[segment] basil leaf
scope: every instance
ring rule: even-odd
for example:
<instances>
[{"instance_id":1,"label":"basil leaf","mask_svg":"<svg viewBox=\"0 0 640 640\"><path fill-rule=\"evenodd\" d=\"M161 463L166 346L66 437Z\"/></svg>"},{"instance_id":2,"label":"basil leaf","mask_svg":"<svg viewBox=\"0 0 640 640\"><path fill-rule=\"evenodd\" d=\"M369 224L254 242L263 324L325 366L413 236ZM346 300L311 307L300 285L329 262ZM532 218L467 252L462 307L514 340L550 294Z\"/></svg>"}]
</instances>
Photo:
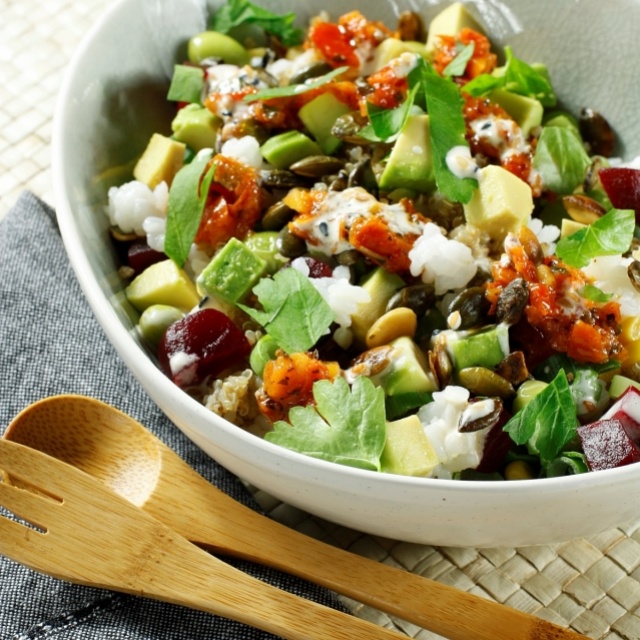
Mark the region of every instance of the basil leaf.
<instances>
[{"instance_id":1,"label":"basil leaf","mask_svg":"<svg viewBox=\"0 0 640 640\"><path fill-rule=\"evenodd\" d=\"M244 102L253 102L259 100L267 100L275 98L292 97L320 87L328 83L346 71L350 67L344 66L335 69L322 76L321 76L310 82L303 84L296 84L279 87L275 87L262 90L255 93L249 94L244 97Z\"/></svg>"},{"instance_id":2,"label":"basil leaf","mask_svg":"<svg viewBox=\"0 0 640 640\"><path fill-rule=\"evenodd\" d=\"M202 95L202 91L204 84L204 72L200 67L187 65L174 65L174 71L170 87L168 92L167 99L171 101L175 101L201 104Z\"/></svg>"},{"instance_id":3,"label":"basil leaf","mask_svg":"<svg viewBox=\"0 0 640 640\"><path fill-rule=\"evenodd\" d=\"M312 457L350 466L377 471L381 469L380 461L386 438L386 427L384 407L384 394L381 388L375 387L369 378L363 376L356 378L351 388L343 377L338 377L335 381L321 380L314 383L313 393L316 406L298 406L291 409L289 415L290 424L283 421L275 422L273 430L264 437L269 441Z\"/></svg>"},{"instance_id":4,"label":"basil leaf","mask_svg":"<svg viewBox=\"0 0 640 640\"><path fill-rule=\"evenodd\" d=\"M543 464L547 463L556 458L565 445L574 437L577 425L577 420L575 406L566 375L564 371L560 371L551 383L550 383L521 410L514 415L503 428L516 444L522 445L526 444L530 453L538 454Z\"/></svg>"},{"instance_id":5,"label":"basil leaf","mask_svg":"<svg viewBox=\"0 0 640 640\"><path fill-rule=\"evenodd\" d=\"M233 29L242 25L251 24L258 26L266 32L278 37L285 46L294 46L302 43L304 39L304 31L293 26L296 16L293 12L281 15L275 14L246 0L228 0L227 4L214 13L210 25L212 30L227 33Z\"/></svg>"},{"instance_id":6,"label":"basil leaf","mask_svg":"<svg viewBox=\"0 0 640 640\"><path fill-rule=\"evenodd\" d=\"M594 285L590 284L586 284L578 292L580 296L590 301L598 303L602 303L606 302L612 298L613 294L608 294L604 292L599 288Z\"/></svg>"},{"instance_id":7,"label":"basil leaf","mask_svg":"<svg viewBox=\"0 0 640 640\"><path fill-rule=\"evenodd\" d=\"M431 146L433 158L435 180L439 190L449 201L468 203L477 187L477 181L469 178L460 178L451 172L446 163L446 156L450 149L459 146L468 146L465 136L466 127L463 115L463 100L456 84L449 78L442 77L423 60L419 58L418 65L422 74L422 84L430 121Z\"/></svg>"},{"instance_id":8,"label":"basil leaf","mask_svg":"<svg viewBox=\"0 0 640 640\"><path fill-rule=\"evenodd\" d=\"M180 169L174 178L169 192L166 225L165 246L165 252L178 266L183 266L187 258L201 220L204 207L207 199L209 188L215 169L213 162L207 171L207 167L211 159L211 150L205 150L196 156L192 162Z\"/></svg>"},{"instance_id":9,"label":"basil leaf","mask_svg":"<svg viewBox=\"0 0 640 640\"><path fill-rule=\"evenodd\" d=\"M635 229L635 214L633 210L626 210L612 209L596 221L559 241L556 246L556 255L568 265L579 268L587 265L591 259L600 256L620 254L626 252L631 243Z\"/></svg>"},{"instance_id":10,"label":"basil leaf","mask_svg":"<svg viewBox=\"0 0 640 640\"><path fill-rule=\"evenodd\" d=\"M264 310L257 309L243 305L239 305L244 311L262 325L270 336L277 342L279 347L288 353L304 352L312 348L326 332L335 318L333 311L307 277L294 268L287 268L279 271L271 278L264 278L252 289Z\"/></svg>"},{"instance_id":11,"label":"basil leaf","mask_svg":"<svg viewBox=\"0 0 640 640\"><path fill-rule=\"evenodd\" d=\"M540 175L545 188L558 194L563 195L572 193L584 180L585 172L591 161L578 135L571 129L567 127L550 126L543 129L536 148L533 163L533 167Z\"/></svg>"},{"instance_id":12,"label":"basil leaf","mask_svg":"<svg viewBox=\"0 0 640 640\"><path fill-rule=\"evenodd\" d=\"M464 75L468 62L472 57L475 50L475 42L472 41L460 50L447 66L443 69L443 76L460 76Z\"/></svg>"}]
</instances>

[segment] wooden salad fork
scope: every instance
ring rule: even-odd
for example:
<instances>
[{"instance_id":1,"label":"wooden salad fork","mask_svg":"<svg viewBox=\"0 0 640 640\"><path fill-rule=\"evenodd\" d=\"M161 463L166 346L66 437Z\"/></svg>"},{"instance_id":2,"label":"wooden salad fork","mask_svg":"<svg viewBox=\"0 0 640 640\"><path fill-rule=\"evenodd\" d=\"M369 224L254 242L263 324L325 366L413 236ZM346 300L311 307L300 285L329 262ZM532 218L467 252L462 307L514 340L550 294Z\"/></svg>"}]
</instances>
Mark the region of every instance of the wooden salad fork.
<instances>
[{"instance_id":1,"label":"wooden salad fork","mask_svg":"<svg viewBox=\"0 0 640 640\"><path fill-rule=\"evenodd\" d=\"M46 398L29 406L16 416L5 432L4 438L33 448L78 467L186 538L212 551L264 564L319 584L375 608L454 640L512 640L515 634L521 640L578 640L584 636L540 618L455 588L357 555L311 538L262 515L239 503L204 479L174 452L132 417L101 401L83 396L64 395Z\"/></svg>"},{"instance_id":2,"label":"wooden salad fork","mask_svg":"<svg viewBox=\"0 0 640 640\"><path fill-rule=\"evenodd\" d=\"M25 522L0 516L0 553L35 570L53 577L88 586L105 588L185 606L245 623L289 640L351 640L358 638L389 640L405 637L395 632L284 591L249 576L205 552L118 495L90 476L72 466L23 445L0 439L0 468L19 482L21 486L0 482L0 505Z\"/></svg>"}]
</instances>

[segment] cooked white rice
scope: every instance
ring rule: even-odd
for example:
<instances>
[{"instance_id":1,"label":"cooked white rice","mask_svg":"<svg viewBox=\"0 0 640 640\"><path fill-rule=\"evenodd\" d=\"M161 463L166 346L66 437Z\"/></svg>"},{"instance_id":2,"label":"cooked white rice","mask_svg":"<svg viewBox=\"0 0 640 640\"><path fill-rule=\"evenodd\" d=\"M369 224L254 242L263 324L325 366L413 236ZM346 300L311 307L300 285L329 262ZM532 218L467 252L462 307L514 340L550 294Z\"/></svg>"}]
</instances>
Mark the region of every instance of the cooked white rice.
<instances>
[{"instance_id":1,"label":"cooked white rice","mask_svg":"<svg viewBox=\"0 0 640 640\"><path fill-rule=\"evenodd\" d=\"M261 168L263 163L262 156L260 152L260 146L256 138L252 136L245 136L240 138L231 138L224 142L220 152L222 155L233 158L247 165L257 169Z\"/></svg>"},{"instance_id":2,"label":"cooked white rice","mask_svg":"<svg viewBox=\"0 0 640 640\"><path fill-rule=\"evenodd\" d=\"M601 256L592 259L589 264L582 271L595 280L594 284L603 291L613 295L612 299L619 303L622 316L624 317L640 315L640 293L633 287L627 273L627 268L634 258L625 258L619 255Z\"/></svg>"},{"instance_id":3,"label":"cooked white rice","mask_svg":"<svg viewBox=\"0 0 640 640\"><path fill-rule=\"evenodd\" d=\"M168 185L163 181L152 190L144 183L135 180L118 187L111 187L108 192L108 206L107 211L111 225L119 227L124 233L134 233L140 236L145 236L145 231L143 226L145 220L150 217L165 218L168 196Z\"/></svg>"}]
</instances>

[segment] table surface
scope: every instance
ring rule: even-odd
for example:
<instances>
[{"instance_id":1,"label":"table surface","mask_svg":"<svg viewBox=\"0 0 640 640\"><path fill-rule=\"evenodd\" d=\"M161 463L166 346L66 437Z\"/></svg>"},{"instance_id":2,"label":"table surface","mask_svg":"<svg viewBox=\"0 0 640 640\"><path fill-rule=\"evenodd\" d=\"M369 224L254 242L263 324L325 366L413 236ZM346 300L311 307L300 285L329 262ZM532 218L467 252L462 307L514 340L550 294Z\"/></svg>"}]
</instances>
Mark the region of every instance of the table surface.
<instances>
[{"instance_id":1,"label":"table surface","mask_svg":"<svg viewBox=\"0 0 640 640\"><path fill-rule=\"evenodd\" d=\"M603 640L628 640L640 638L640 521L587 539L578 539L559 544L524 548L468 549L425 546L372 537L328 523L282 503L257 490L254 494L272 517L312 536L374 559L495 600L573 628L591 638ZM50 150L52 122L57 89L66 66L78 43L108 4L107 0L87 2L68 0L0 0L0 84L2 95L0 102L0 217L6 214L23 190L30 190L55 207L51 181ZM355 614L386 626L398 628L411 637L427 640L440 637L350 601L345 601Z\"/></svg>"}]
</instances>

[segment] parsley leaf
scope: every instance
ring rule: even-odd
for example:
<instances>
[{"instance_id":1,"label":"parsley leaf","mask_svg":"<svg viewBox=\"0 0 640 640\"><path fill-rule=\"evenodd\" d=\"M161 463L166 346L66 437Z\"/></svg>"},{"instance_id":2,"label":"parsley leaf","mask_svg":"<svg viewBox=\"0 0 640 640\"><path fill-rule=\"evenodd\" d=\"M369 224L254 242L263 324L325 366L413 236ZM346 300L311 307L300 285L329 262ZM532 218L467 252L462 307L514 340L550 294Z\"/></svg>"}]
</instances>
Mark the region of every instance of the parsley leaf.
<instances>
[{"instance_id":1,"label":"parsley leaf","mask_svg":"<svg viewBox=\"0 0 640 640\"><path fill-rule=\"evenodd\" d=\"M447 66L443 69L443 76L462 76L465 72L467 64L473 55L475 48L475 42L472 41L460 50Z\"/></svg>"},{"instance_id":2,"label":"parsley leaf","mask_svg":"<svg viewBox=\"0 0 640 640\"><path fill-rule=\"evenodd\" d=\"M191 162L180 169L174 178L169 191L167 211L165 243L165 253L180 266L184 265L201 221L203 210L207 199L209 188L215 169L214 162L207 170L211 157L211 150L203 150Z\"/></svg>"},{"instance_id":3,"label":"parsley leaf","mask_svg":"<svg viewBox=\"0 0 640 640\"><path fill-rule=\"evenodd\" d=\"M188 65L174 65L174 72L167 97L168 100L192 103L201 103L202 91L204 84L204 74L202 68Z\"/></svg>"},{"instance_id":4,"label":"parsley leaf","mask_svg":"<svg viewBox=\"0 0 640 640\"><path fill-rule=\"evenodd\" d=\"M579 268L586 266L592 258L599 256L614 255L625 252L631 244L635 228L635 214L633 210L626 210L612 209L605 215L589 225L562 239L556 244L556 255L568 265Z\"/></svg>"},{"instance_id":5,"label":"parsley leaf","mask_svg":"<svg viewBox=\"0 0 640 640\"><path fill-rule=\"evenodd\" d=\"M321 380L314 383L313 390L316 406L294 407L288 412L291 425L283 421L275 422L273 431L264 436L268 441L309 456L349 466L377 471L381 470L380 459L385 444L386 432L384 394L381 388L377 387L367 377L357 377L351 389L344 378L338 378L333 382Z\"/></svg>"},{"instance_id":6,"label":"parsley leaf","mask_svg":"<svg viewBox=\"0 0 640 640\"><path fill-rule=\"evenodd\" d=\"M539 455L543 465L551 462L574 436L577 425L577 421L575 405L565 372L561 370L553 380L521 410L510 419L503 428L515 443L521 445L526 444L530 453Z\"/></svg>"},{"instance_id":7,"label":"parsley leaf","mask_svg":"<svg viewBox=\"0 0 640 640\"><path fill-rule=\"evenodd\" d=\"M446 163L446 157L449 150L458 146L468 146L465 136L466 129L463 114L463 100L456 84L449 78L442 77L422 59L418 59L418 68L421 78L421 82L430 122L431 145L436 183L439 190L450 201L468 203L477 187L477 181L469 178L460 178L451 172Z\"/></svg>"},{"instance_id":8,"label":"parsley leaf","mask_svg":"<svg viewBox=\"0 0 640 640\"><path fill-rule=\"evenodd\" d=\"M333 311L307 277L294 268L284 268L276 273L272 278L263 278L253 289L264 310L260 310L243 305L239 305L243 310L265 328L268 334L277 342L279 347L288 353L304 352L312 348L329 327L335 318Z\"/></svg>"},{"instance_id":9,"label":"parsley leaf","mask_svg":"<svg viewBox=\"0 0 640 640\"><path fill-rule=\"evenodd\" d=\"M559 126L549 126L543 128L536 149L533 162L534 169L539 173L546 188L558 194L571 194L584 179L585 172L591 161L578 134L571 128Z\"/></svg>"},{"instance_id":10,"label":"parsley leaf","mask_svg":"<svg viewBox=\"0 0 640 640\"><path fill-rule=\"evenodd\" d=\"M253 102L259 100L266 100L276 98L291 97L296 96L319 87L330 82L338 76L345 72L349 67L345 66L335 69L309 82L265 89L251 94L246 95L243 99L244 102Z\"/></svg>"},{"instance_id":11,"label":"parsley leaf","mask_svg":"<svg viewBox=\"0 0 640 640\"><path fill-rule=\"evenodd\" d=\"M304 36L304 30L294 27L295 14L291 12L283 15L278 15L268 10L258 6L246 0L229 0L226 4L213 14L210 26L212 30L227 33L234 28L242 25L251 24L258 26L266 32L278 37L285 46L294 46L302 43Z\"/></svg>"}]
</instances>

